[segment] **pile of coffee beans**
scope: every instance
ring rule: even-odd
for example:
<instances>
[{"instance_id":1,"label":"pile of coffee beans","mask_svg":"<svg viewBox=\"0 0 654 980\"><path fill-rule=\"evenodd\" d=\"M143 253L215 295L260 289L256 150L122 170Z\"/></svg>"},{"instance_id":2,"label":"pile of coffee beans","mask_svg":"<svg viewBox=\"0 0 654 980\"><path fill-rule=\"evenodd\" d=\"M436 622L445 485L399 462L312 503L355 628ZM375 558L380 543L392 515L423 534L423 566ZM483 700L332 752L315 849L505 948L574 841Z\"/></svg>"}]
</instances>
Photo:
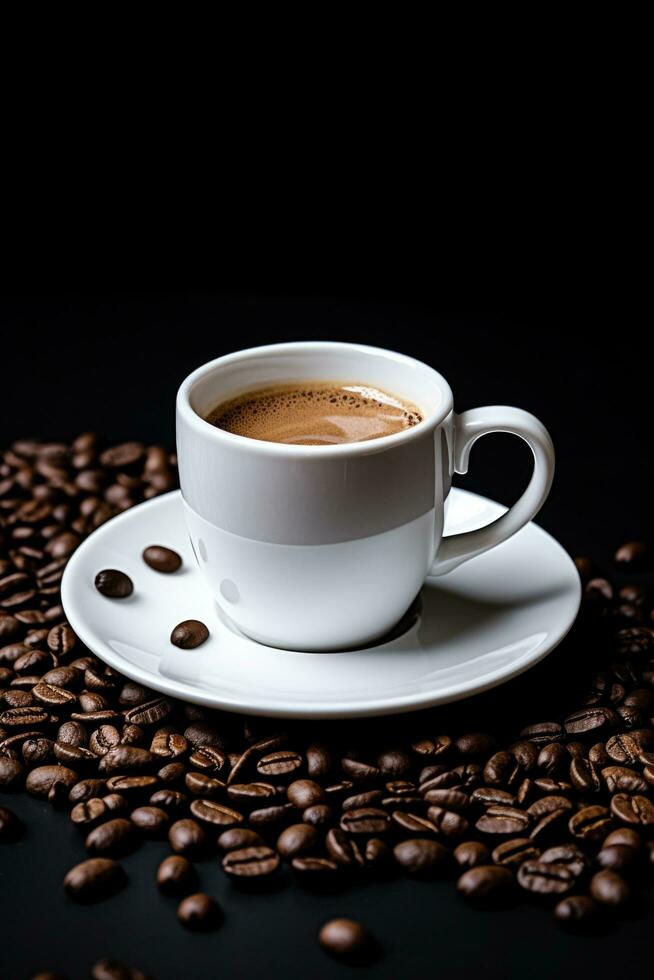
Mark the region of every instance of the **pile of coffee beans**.
<instances>
[{"instance_id":1,"label":"pile of coffee beans","mask_svg":"<svg viewBox=\"0 0 654 980\"><path fill-rule=\"evenodd\" d=\"M99 901L128 883L120 858L153 838L167 838L172 854L162 862L153 885L179 902L178 920L195 931L219 928L223 913L212 896L198 892L194 860L213 855L234 886L253 888L277 879L308 888L348 888L369 877L452 878L465 901L478 905L527 901L547 904L562 927L584 928L607 921L629 907L654 862L654 599L643 581L652 556L644 542L628 542L615 553L614 584L584 559L576 560L584 589L582 613L569 639L530 674L479 700L381 723L288 723L216 712L159 695L109 669L82 645L65 619L58 590L66 562L82 539L114 514L176 486L175 459L162 448L131 442L104 450L94 435L83 434L70 445L17 442L0 456L0 794L24 790L65 813L80 833L80 862L68 871L62 886L74 901ZM358 955L373 942L363 925L342 918L324 926L318 942L335 956ZM5 796L0 811L0 840L18 840L22 829ZM153 547L147 563L165 573L176 571L176 560ZM180 624L190 635L203 624Z\"/></svg>"}]
</instances>

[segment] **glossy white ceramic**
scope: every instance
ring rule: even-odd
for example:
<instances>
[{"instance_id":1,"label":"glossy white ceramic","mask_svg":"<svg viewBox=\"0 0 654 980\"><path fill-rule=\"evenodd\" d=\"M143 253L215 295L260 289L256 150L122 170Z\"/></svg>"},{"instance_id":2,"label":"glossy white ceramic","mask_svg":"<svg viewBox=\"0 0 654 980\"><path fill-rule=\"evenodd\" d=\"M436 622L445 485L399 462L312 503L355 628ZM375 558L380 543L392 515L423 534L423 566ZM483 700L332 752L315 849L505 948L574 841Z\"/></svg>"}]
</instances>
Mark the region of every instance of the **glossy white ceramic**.
<instances>
[{"instance_id":1,"label":"glossy white ceramic","mask_svg":"<svg viewBox=\"0 0 654 980\"><path fill-rule=\"evenodd\" d=\"M547 495L554 474L554 450L545 428L533 415L516 408L493 406L454 414L451 388L440 374L427 365L399 353L354 344L313 342L274 345L236 352L204 365L182 382L177 399L177 436L180 480L188 526L203 574L222 609L247 635L273 646L303 650L328 650L374 642L403 616L426 576L443 574L505 541L534 517ZM314 380L362 381L418 405L424 419L411 429L375 440L328 446L287 445L250 439L222 431L203 419L220 402L248 390L278 382ZM485 527L443 539L444 508L454 472L466 473L471 446L482 435L499 430L523 437L534 452L534 469L530 483L516 505Z\"/></svg>"},{"instance_id":2,"label":"glossy white ceramic","mask_svg":"<svg viewBox=\"0 0 654 980\"><path fill-rule=\"evenodd\" d=\"M213 600L190 547L179 491L137 506L103 525L78 548L67 566L62 585L62 600L70 623L85 644L107 664L154 690L211 707L254 714L306 718L336 718L401 712L456 700L498 685L533 666L558 644L573 623L580 601L580 581L571 559L551 536L530 522L507 542L444 576L428 579L418 599L398 628L379 644L360 649L329 653L294 652L258 644L244 635ZM506 508L477 495L453 489L447 509L446 533L464 534L501 517ZM134 581L135 591L127 600L109 600L98 593L92 584L97 571L110 566L126 571ZM208 625L211 637L195 651L180 650L168 642L172 627L186 618L198 618ZM172 575L161 575L143 564L142 549L152 543L168 545L183 555L183 569Z\"/></svg>"}]
</instances>

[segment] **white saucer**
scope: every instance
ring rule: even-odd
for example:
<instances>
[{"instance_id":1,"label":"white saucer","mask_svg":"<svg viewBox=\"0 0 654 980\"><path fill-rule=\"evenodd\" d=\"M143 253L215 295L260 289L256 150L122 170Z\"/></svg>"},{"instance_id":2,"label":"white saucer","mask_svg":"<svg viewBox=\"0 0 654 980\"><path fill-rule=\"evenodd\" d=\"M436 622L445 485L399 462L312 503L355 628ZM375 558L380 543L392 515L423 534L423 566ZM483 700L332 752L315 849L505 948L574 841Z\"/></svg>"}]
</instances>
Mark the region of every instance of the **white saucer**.
<instances>
[{"instance_id":1,"label":"white saucer","mask_svg":"<svg viewBox=\"0 0 654 980\"><path fill-rule=\"evenodd\" d=\"M402 625L384 642L366 649L331 653L302 653L267 647L248 639L224 616L208 592L193 554L183 519L180 492L176 491L136 506L103 525L78 548L69 562L62 583L62 600L69 621L81 640L103 661L130 678L167 695L221 709L262 715L304 718L337 718L402 712L456 700L496 686L533 666L558 644L573 624L580 602L580 582L574 564L558 543L535 524L529 524L510 540L443 577L429 580ZM506 508L478 495L453 489L447 508L446 532L451 533L476 528L498 517ZM104 567L124 570L134 581L134 595L121 601L104 598L94 587L95 574ZM192 618L206 622L211 637L195 651L181 650L169 643L170 630L180 621ZM183 555L182 570L169 576L153 571L140 558L144 546L165 544Z\"/></svg>"}]
</instances>

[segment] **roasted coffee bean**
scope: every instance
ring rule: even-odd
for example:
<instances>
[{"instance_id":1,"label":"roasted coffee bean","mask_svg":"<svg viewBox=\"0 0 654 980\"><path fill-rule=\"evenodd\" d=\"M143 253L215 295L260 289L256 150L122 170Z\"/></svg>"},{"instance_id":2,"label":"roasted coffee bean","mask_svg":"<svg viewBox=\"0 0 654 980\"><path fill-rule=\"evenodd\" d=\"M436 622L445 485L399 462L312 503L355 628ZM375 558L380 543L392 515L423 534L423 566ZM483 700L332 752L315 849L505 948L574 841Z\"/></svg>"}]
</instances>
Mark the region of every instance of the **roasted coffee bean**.
<instances>
[{"instance_id":1,"label":"roasted coffee bean","mask_svg":"<svg viewBox=\"0 0 654 980\"><path fill-rule=\"evenodd\" d=\"M596 856L597 863L603 868L607 868L617 872L628 872L635 861L637 857L637 852L634 848L623 845L612 845L610 846L603 846Z\"/></svg>"},{"instance_id":2,"label":"roasted coffee bean","mask_svg":"<svg viewBox=\"0 0 654 980\"><path fill-rule=\"evenodd\" d=\"M339 866L346 869L356 869L364 866L366 860L357 843L341 830L333 827L328 833L325 840L328 855ZM374 858L378 861L378 854Z\"/></svg>"},{"instance_id":3,"label":"roasted coffee bean","mask_svg":"<svg viewBox=\"0 0 654 980\"><path fill-rule=\"evenodd\" d=\"M514 807L490 806L486 811L477 821L475 825L477 829L483 833L496 835L513 834L518 834L525 831L530 825L530 816L526 812Z\"/></svg>"},{"instance_id":4,"label":"roasted coffee bean","mask_svg":"<svg viewBox=\"0 0 654 980\"><path fill-rule=\"evenodd\" d=\"M410 755L401 749L397 748L392 748L379 753L376 759L376 767L382 775L395 779L399 779L408 773L412 767L412 760Z\"/></svg>"},{"instance_id":5,"label":"roasted coffee bean","mask_svg":"<svg viewBox=\"0 0 654 980\"><path fill-rule=\"evenodd\" d=\"M321 827L327 825L331 825L334 821L334 813L333 808L325 804L318 804L307 808L303 811L302 818L304 822L317 827Z\"/></svg>"},{"instance_id":6,"label":"roasted coffee bean","mask_svg":"<svg viewBox=\"0 0 654 980\"><path fill-rule=\"evenodd\" d=\"M437 736L419 739L413 742L411 746L414 752L423 757L433 757L444 756L451 753L453 749L453 741L449 736L445 735Z\"/></svg>"},{"instance_id":7,"label":"roasted coffee bean","mask_svg":"<svg viewBox=\"0 0 654 980\"><path fill-rule=\"evenodd\" d=\"M74 746L63 744L56 742L53 747L53 751L56 758L59 762L70 766L74 766L79 769L88 768L97 764L97 757L87 748L80 746Z\"/></svg>"},{"instance_id":8,"label":"roasted coffee bean","mask_svg":"<svg viewBox=\"0 0 654 980\"><path fill-rule=\"evenodd\" d=\"M607 755L615 762L619 764L635 764L638 760L641 748L636 739L633 735L625 734L617 734L608 740L605 747Z\"/></svg>"},{"instance_id":9,"label":"roasted coffee bean","mask_svg":"<svg viewBox=\"0 0 654 980\"><path fill-rule=\"evenodd\" d=\"M342 960L357 960L370 954L374 946L371 934L361 923L351 919L337 918L326 922L320 930L318 939L321 946L329 955Z\"/></svg>"},{"instance_id":10,"label":"roasted coffee bean","mask_svg":"<svg viewBox=\"0 0 654 980\"><path fill-rule=\"evenodd\" d=\"M64 766L54 765L37 767L28 774L26 782L26 789L32 795L41 798L47 798L50 791L55 783L62 783L68 792L73 785L78 781L78 776L74 771Z\"/></svg>"},{"instance_id":11,"label":"roasted coffee bean","mask_svg":"<svg viewBox=\"0 0 654 980\"><path fill-rule=\"evenodd\" d=\"M372 790L357 794L345 798L342 802L342 810L351 810L369 807L381 802L383 798L383 794L381 790Z\"/></svg>"},{"instance_id":12,"label":"roasted coffee bean","mask_svg":"<svg viewBox=\"0 0 654 980\"><path fill-rule=\"evenodd\" d=\"M109 725L102 725L92 733L89 743L89 747L94 754L99 757L103 757L112 749L120 743L120 733L116 727Z\"/></svg>"},{"instance_id":13,"label":"roasted coffee bean","mask_svg":"<svg viewBox=\"0 0 654 980\"><path fill-rule=\"evenodd\" d=\"M91 971L92 980L147 980L147 976L138 969L132 968L112 959L104 959L97 962L93 967Z\"/></svg>"},{"instance_id":14,"label":"roasted coffee bean","mask_svg":"<svg viewBox=\"0 0 654 980\"><path fill-rule=\"evenodd\" d=\"M293 781L288 787L287 792L288 801L294 806L304 809L309 806L324 802L325 798L325 791L319 784L312 780L304 779Z\"/></svg>"},{"instance_id":15,"label":"roasted coffee bean","mask_svg":"<svg viewBox=\"0 0 654 980\"><path fill-rule=\"evenodd\" d=\"M48 722L49 718L48 712L43 707L37 706L29 706L25 707L11 708L4 711L0 712L0 726L9 729L14 729L18 728L29 729L44 725Z\"/></svg>"},{"instance_id":16,"label":"roasted coffee bean","mask_svg":"<svg viewBox=\"0 0 654 980\"><path fill-rule=\"evenodd\" d=\"M378 768L369 764L355 759L347 758L341 759L341 766L345 775L356 783L367 783L380 778L381 774Z\"/></svg>"},{"instance_id":17,"label":"roasted coffee bean","mask_svg":"<svg viewBox=\"0 0 654 980\"><path fill-rule=\"evenodd\" d=\"M0 805L0 842L12 842L20 838L24 832L24 828L22 822L11 809Z\"/></svg>"},{"instance_id":18,"label":"roasted coffee bean","mask_svg":"<svg viewBox=\"0 0 654 980\"><path fill-rule=\"evenodd\" d=\"M120 856L130 852L137 845L137 837L134 825L129 820L118 817L103 823L90 832L86 839L85 844L87 851L92 854L104 856Z\"/></svg>"},{"instance_id":19,"label":"roasted coffee bean","mask_svg":"<svg viewBox=\"0 0 654 980\"><path fill-rule=\"evenodd\" d=\"M520 739L529 740L537 744L545 744L552 741L561 740L565 737L565 731L559 723L553 722L542 722L527 726L520 731Z\"/></svg>"},{"instance_id":20,"label":"roasted coffee bean","mask_svg":"<svg viewBox=\"0 0 654 980\"><path fill-rule=\"evenodd\" d=\"M394 824L402 830L412 834L424 834L422 835L435 834L438 832L438 826L426 817L398 810L394 810L391 815Z\"/></svg>"},{"instance_id":21,"label":"roasted coffee bean","mask_svg":"<svg viewBox=\"0 0 654 980\"><path fill-rule=\"evenodd\" d=\"M49 763L52 760L54 752L54 744L51 739L41 737L36 738L30 738L25 741L21 747L21 751L25 764L30 767L33 767Z\"/></svg>"},{"instance_id":22,"label":"roasted coffee bean","mask_svg":"<svg viewBox=\"0 0 654 980\"><path fill-rule=\"evenodd\" d=\"M62 687L41 682L32 689L33 696L42 704L48 707L57 708L76 703L77 698L74 693Z\"/></svg>"},{"instance_id":23,"label":"roasted coffee bean","mask_svg":"<svg viewBox=\"0 0 654 980\"><path fill-rule=\"evenodd\" d=\"M546 815L557 810L571 810L573 807L572 803L566 797L557 795L548 795L537 800L528 807L527 812L532 818L537 820Z\"/></svg>"},{"instance_id":24,"label":"roasted coffee bean","mask_svg":"<svg viewBox=\"0 0 654 980\"><path fill-rule=\"evenodd\" d=\"M192 931L212 931L220 925L222 914L217 902L209 896L203 893L194 893L181 900L177 912L178 919L183 926Z\"/></svg>"},{"instance_id":25,"label":"roasted coffee bean","mask_svg":"<svg viewBox=\"0 0 654 980\"><path fill-rule=\"evenodd\" d=\"M614 558L615 562L621 566L627 566L631 569L643 569L649 566L650 560L650 549L646 542L636 540L627 542L619 547L615 553Z\"/></svg>"},{"instance_id":26,"label":"roasted coffee bean","mask_svg":"<svg viewBox=\"0 0 654 980\"><path fill-rule=\"evenodd\" d=\"M76 644L76 635L68 623L63 623L53 627L47 634L47 646L52 653L58 656L62 656L66 655L72 651Z\"/></svg>"},{"instance_id":27,"label":"roasted coffee bean","mask_svg":"<svg viewBox=\"0 0 654 980\"><path fill-rule=\"evenodd\" d=\"M642 794L648 792L648 782L635 771L626 767L616 766L608 766L601 770L601 775L606 785L608 792L613 793L638 793Z\"/></svg>"},{"instance_id":28,"label":"roasted coffee bean","mask_svg":"<svg viewBox=\"0 0 654 980\"><path fill-rule=\"evenodd\" d=\"M102 799L96 798L90 798L90 799L76 804L72 809L70 815L71 822L77 827L85 831L97 825L107 812L107 808Z\"/></svg>"},{"instance_id":29,"label":"roasted coffee bean","mask_svg":"<svg viewBox=\"0 0 654 980\"><path fill-rule=\"evenodd\" d=\"M276 844L277 850L282 857L289 859L299 855L310 853L318 847L320 837L316 829L307 823L299 823L287 827L279 836Z\"/></svg>"},{"instance_id":30,"label":"roasted coffee bean","mask_svg":"<svg viewBox=\"0 0 654 980\"><path fill-rule=\"evenodd\" d=\"M198 647L208 639L209 635L209 631L205 624L197 620L186 620L175 626L170 635L170 642L174 645L182 649L193 649Z\"/></svg>"},{"instance_id":31,"label":"roasted coffee bean","mask_svg":"<svg viewBox=\"0 0 654 980\"><path fill-rule=\"evenodd\" d=\"M603 839L611 828L612 823L610 811L605 807L598 805L593 805L582 808L572 815L568 822L569 831L576 838L592 842L597 842Z\"/></svg>"},{"instance_id":32,"label":"roasted coffee bean","mask_svg":"<svg viewBox=\"0 0 654 980\"><path fill-rule=\"evenodd\" d=\"M105 790L106 782L104 779L89 778L76 782L71 788L68 795L70 803L73 804L86 801L92 798L102 796Z\"/></svg>"},{"instance_id":33,"label":"roasted coffee bean","mask_svg":"<svg viewBox=\"0 0 654 980\"><path fill-rule=\"evenodd\" d=\"M73 899L80 902L94 901L110 896L123 887L126 882L126 876L124 870L115 860L108 858L92 858L81 863L70 869L64 879L64 887L68 895Z\"/></svg>"},{"instance_id":34,"label":"roasted coffee bean","mask_svg":"<svg viewBox=\"0 0 654 980\"><path fill-rule=\"evenodd\" d=\"M521 769L520 765L512 755L506 751L501 751L495 753L488 761L485 766L483 772L483 778L485 783L489 786L511 786L521 779Z\"/></svg>"},{"instance_id":35,"label":"roasted coffee bean","mask_svg":"<svg viewBox=\"0 0 654 980\"><path fill-rule=\"evenodd\" d=\"M390 829L390 817L385 811L371 807L345 811L340 819L340 828L347 833L352 834L377 835L385 833Z\"/></svg>"},{"instance_id":36,"label":"roasted coffee bean","mask_svg":"<svg viewBox=\"0 0 654 980\"><path fill-rule=\"evenodd\" d=\"M24 776L24 771L23 767L17 760L4 756L0 756L0 792L17 788L23 782Z\"/></svg>"},{"instance_id":37,"label":"roasted coffee bean","mask_svg":"<svg viewBox=\"0 0 654 980\"><path fill-rule=\"evenodd\" d=\"M619 874L609 869L603 869L594 875L590 883L590 891L593 898L602 905L614 907L621 907L629 902L631 895L629 885Z\"/></svg>"},{"instance_id":38,"label":"roasted coffee bean","mask_svg":"<svg viewBox=\"0 0 654 980\"><path fill-rule=\"evenodd\" d=\"M81 672L69 666L61 665L50 670L43 676L42 682L73 690L81 684L82 678Z\"/></svg>"},{"instance_id":39,"label":"roasted coffee bean","mask_svg":"<svg viewBox=\"0 0 654 980\"><path fill-rule=\"evenodd\" d=\"M310 778L315 779L324 778L331 771L333 763L331 752L328 746L323 743L314 742L307 747L306 754L306 758L307 772Z\"/></svg>"},{"instance_id":40,"label":"roasted coffee bean","mask_svg":"<svg viewBox=\"0 0 654 980\"><path fill-rule=\"evenodd\" d=\"M279 857L272 848L262 845L257 845L240 849L228 851L222 860L223 870L229 875L237 878L246 879L259 878L270 875L276 872L279 866Z\"/></svg>"},{"instance_id":41,"label":"roasted coffee bean","mask_svg":"<svg viewBox=\"0 0 654 980\"><path fill-rule=\"evenodd\" d=\"M303 763L303 759L301 755L296 752L281 750L262 757L257 762L257 772L261 775L271 777L277 777L288 775L301 767Z\"/></svg>"},{"instance_id":42,"label":"roasted coffee bean","mask_svg":"<svg viewBox=\"0 0 654 980\"><path fill-rule=\"evenodd\" d=\"M470 797L462 791L451 789L431 789L425 795L425 799L430 803L441 807L448 810L459 812L466 810L470 804L476 793L480 792L480 789L474 790ZM512 797L506 794L509 798L512 803Z\"/></svg>"},{"instance_id":43,"label":"roasted coffee bean","mask_svg":"<svg viewBox=\"0 0 654 980\"><path fill-rule=\"evenodd\" d=\"M103 756L99 763L99 771L103 773L112 774L117 772L129 774L143 771L151 768L154 760L153 755L147 750L127 745L116 745Z\"/></svg>"},{"instance_id":44,"label":"roasted coffee bean","mask_svg":"<svg viewBox=\"0 0 654 980\"><path fill-rule=\"evenodd\" d=\"M458 845L453 852L455 860L460 867L465 868L470 868L482 864L489 864L491 856L489 848L481 842L477 841L467 841Z\"/></svg>"},{"instance_id":45,"label":"roasted coffee bean","mask_svg":"<svg viewBox=\"0 0 654 980\"><path fill-rule=\"evenodd\" d=\"M131 579L124 572L113 569L106 569L99 572L95 578L95 588L103 595L110 598L117 599L129 597L133 592L133 584Z\"/></svg>"},{"instance_id":46,"label":"roasted coffee bean","mask_svg":"<svg viewBox=\"0 0 654 980\"><path fill-rule=\"evenodd\" d=\"M633 656L637 657L651 654L654 649L654 631L647 627L634 626L620 630L615 636L613 643L614 648L617 654L622 657Z\"/></svg>"},{"instance_id":47,"label":"roasted coffee bean","mask_svg":"<svg viewBox=\"0 0 654 980\"><path fill-rule=\"evenodd\" d=\"M238 825L243 822L244 818L242 814L232 808L208 799L194 799L190 806L190 810L193 816L204 823L219 827L226 828Z\"/></svg>"},{"instance_id":48,"label":"roasted coffee bean","mask_svg":"<svg viewBox=\"0 0 654 980\"><path fill-rule=\"evenodd\" d=\"M581 709L568 716L565 720L565 729L568 734L586 734L590 732L603 731L616 727L619 717L613 709L607 707L598 706Z\"/></svg>"},{"instance_id":49,"label":"roasted coffee bean","mask_svg":"<svg viewBox=\"0 0 654 980\"><path fill-rule=\"evenodd\" d=\"M161 835L167 830L169 823L169 818L167 813L163 809L152 806L141 806L132 811L130 818L133 824L146 836L153 837L157 837Z\"/></svg>"},{"instance_id":50,"label":"roasted coffee bean","mask_svg":"<svg viewBox=\"0 0 654 980\"><path fill-rule=\"evenodd\" d=\"M608 834L603 843L603 847L618 845L628 846L637 851L641 849L643 842L639 833L631 827L619 827Z\"/></svg>"},{"instance_id":51,"label":"roasted coffee bean","mask_svg":"<svg viewBox=\"0 0 654 980\"><path fill-rule=\"evenodd\" d=\"M429 820L435 827L438 833L442 836L449 839L457 839L465 835L469 829L469 823L461 814L436 806L430 806L427 813Z\"/></svg>"},{"instance_id":52,"label":"roasted coffee bean","mask_svg":"<svg viewBox=\"0 0 654 980\"><path fill-rule=\"evenodd\" d=\"M195 750L189 757L189 764L195 769L209 771L215 774L221 772L227 768L228 764L228 760L226 754L218 748L206 745L201 748Z\"/></svg>"},{"instance_id":53,"label":"roasted coffee bean","mask_svg":"<svg viewBox=\"0 0 654 980\"><path fill-rule=\"evenodd\" d=\"M166 788L155 791L150 797L149 802L151 805L161 807L167 810L178 811L185 807L188 799L187 795L177 790Z\"/></svg>"},{"instance_id":54,"label":"roasted coffee bean","mask_svg":"<svg viewBox=\"0 0 654 980\"><path fill-rule=\"evenodd\" d=\"M157 545L153 545L144 549L142 556L145 563L154 570L159 572L168 574L176 571L182 566L182 560L179 554L173 550L164 546Z\"/></svg>"},{"instance_id":55,"label":"roasted coffee bean","mask_svg":"<svg viewBox=\"0 0 654 980\"><path fill-rule=\"evenodd\" d=\"M647 797L640 795L631 796L625 793L618 793L611 798L611 813L621 822L632 825L650 827L654 825L654 805Z\"/></svg>"},{"instance_id":56,"label":"roasted coffee bean","mask_svg":"<svg viewBox=\"0 0 654 980\"><path fill-rule=\"evenodd\" d=\"M574 787L582 793L598 793L601 789L601 783L599 775L593 763L588 760L581 758L574 758L570 764L570 779Z\"/></svg>"},{"instance_id":57,"label":"roasted coffee bean","mask_svg":"<svg viewBox=\"0 0 654 980\"><path fill-rule=\"evenodd\" d=\"M516 802L513 795L507 791L494 787L489 787L484 786L474 789L469 798L470 803L485 806L495 805L506 806L511 806ZM432 791L427 792L426 796L429 800L438 803L438 798L433 794L438 794L444 792L459 792L457 791ZM452 809L459 809L456 807L449 807Z\"/></svg>"},{"instance_id":58,"label":"roasted coffee bean","mask_svg":"<svg viewBox=\"0 0 654 980\"><path fill-rule=\"evenodd\" d=\"M465 871L458 880L457 887L460 894L473 904L483 904L497 900L510 891L513 886L514 880L513 874L507 868L497 865L478 865Z\"/></svg>"},{"instance_id":59,"label":"roasted coffee bean","mask_svg":"<svg viewBox=\"0 0 654 980\"><path fill-rule=\"evenodd\" d=\"M579 877L584 873L588 866L588 860L585 854L574 844L570 843L568 844L561 844L550 847L543 852L539 859L541 864L562 864L566 866L575 877Z\"/></svg>"},{"instance_id":60,"label":"roasted coffee bean","mask_svg":"<svg viewBox=\"0 0 654 980\"><path fill-rule=\"evenodd\" d=\"M180 855L170 855L162 861L157 870L156 881L159 889L164 895L180 896L188 893L197 885L197 874L192 864L184 857Z\"/></svg>"},{"instance_id":61,"label":"roasted coffee bean","mask_svg":"<svg viewBox=\"0 0 654 980\"><path fill-rule=\"evenodd\" d=\"M538 756L537 763L538 768L550 775L555 775L568 765L569 757L566 747L559 742L552 742L544 745L541 750Z\"/></svg>"},{"instance_id":62,"label":"roasted coffee bean","mask_svg":"<svg viewBox=\"0 0 654 980\"><path fill-rule=\"evenodd\" d=\"M227 787L227 794L230 800L247 805L259 805L264 801L272 799L278 795L276 788L272 784L261 782L253 782L240 784L234 783ZM213 782L220 782L216 780Z\"/></svg>"},{"instance_id":63,"label":"roasted coffee bean","mask_svg":"<svg viewBox=\"0 0 654 980\"><path fill-rule=\"evenodd\" d=\"M513 869L517 869L523 862L537 860L540 856L540 851L531 839L525 838L515 838L508 841L504 841L493 850L492 857L494 863Z\"/></svg>"},{"instance_id":64,"label":"roasted coffee bean","mask_svg":"<svg viewBox=\"0 0 654 980\"><path fill-rule=\"evenodd\" d=\"M263 838L257 833L251 829L239 827L234 827L223 832L218 838L218 845L220 849L224 851L237 850L260 845L264 843Z\"/></svg>"},{"instance_id":65,"label":"roasted coffee bean","mask_svg":"<svg viewBox=\"0 0 654 980\"><path fill-rule=\"evenodd\" d=\"M200 772L188 772L185 776L185 785L191 794L195 796L211 799L217 798L225 788L225 783L219 780Z\"/></svg>"},{"instance_id":66,"label":"roasted coffee bean","mask_svg":"<svg viewBox=\"0 0 654 980\"><path fill-rule=\"evenodd\" d=\"M111 793L117 792L129 796L141 796L152 791L157 784L157 777L149 775L135 775L131 776L123 775L115 775L108 778L106 782L106 788Z\"/></svg>"},{"instance_id":67,"label":"roasted coffee bean","mask_svg":"<svg viewBox=\"0 0 654 980\"><path fill-rule=\"evenodd\" d=\"M207 838L204 830L195 820L186 818L177 821L171 825L168 835L170 845L175 852L191 858L201 856L207 848Z\"/></svg>"},{"instance_id":68,"label":"roasted coffee bean","mask_svg":"<svg viewBox=\"0 0 654 980\"><path fill-rule=\"evenodd\" d=\"M143 703L128 710L125 714L125 722L139 726L144 726L158 723L168 716L173 709L173 704L168 698L156 698L148 702Z\"/></svg>"},{"instance_id":69,"label":"roasted coffee bean","mask_svg":"<svg viewBox=\"0 0 654 980\"><path fill-rule=\"evenodd\" d=\"M520 886L526 890L537 894L548 895L560 895L570 891L575 885L576 877L565 864L549 863L543 863L536 860L527 860L518 868L517 879Z\"/></svg>"},{"instance_id":70,"label":"roasted coffee bean","mask_svg":"<svg viewBox=\"0 0 654 980\"><path fill-rule=\"evenodd\" d=\"M441 844L437 841L423 838L406 839L396 845L393 850L395 861L407 874L419 878L430 878L441 874L451 866L452 858L450 852Z\"/></svg>"},{"instance_id":71,"label":"roasted coffee bean","mask_svg":"<svg viewBox=\"0 0 654 980\"><path fill-rule=\"evenodd\" d=\"M289 804L285 805L275 805L253 810L249 813L249 822L251 826L261 828L274 827L286 821L292 815L293 807Z\"/></svg>"},{"instance_id":72,"label":"roasted coffee bean","mask_svg":"<svg viewBox=\"0 0 654 980\"><path fill-rule=\"evenodd\" d=\"M562 899L555 907L554 914L557 921L566 928L582 928L593 922L597 914L597 906L593 898L586 895L571 895Z\"/></svg>"},{"instance_id":73,"label":"roasted coffee bean","mask_svg":"<svg viewBox=\"0 0 654 980\"><path fill-rule=\"evenodd\" d=\"M186 770L183 764L178 762L173 762L167 764L157 771L157 777L162 783L171 784L178 783L185 775Z\"/></svg>"},{"instance_id":74,"label":"roasted coffee bean","mask_svg":"<svg viewBox=\"0 0 654 980\"><path fill-rule=\"evenodd\" d=\"M602 767L609 763L610 760L604 743L598 742L589 749L588 756L588 761L597 767Z\"/></svg>"}]
</instances>

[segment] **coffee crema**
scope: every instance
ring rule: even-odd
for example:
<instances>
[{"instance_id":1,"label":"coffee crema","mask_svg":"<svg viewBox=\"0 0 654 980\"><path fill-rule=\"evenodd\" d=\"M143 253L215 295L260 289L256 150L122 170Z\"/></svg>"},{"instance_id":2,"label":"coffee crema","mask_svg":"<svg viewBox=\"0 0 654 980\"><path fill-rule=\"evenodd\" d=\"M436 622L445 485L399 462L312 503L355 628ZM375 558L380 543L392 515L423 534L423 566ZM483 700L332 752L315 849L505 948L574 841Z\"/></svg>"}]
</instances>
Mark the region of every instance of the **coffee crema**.
<instances>
[{"instance_id":1,"label":"coffee crema","mask_svg":"<svg viewBox=\"0 0 654 980\"><path fill-rule=\"evenodd\" d=\"M253 439L287 444L324 446L372 440L403 431L422 421L422 414L415 406L375 387L358 382L311 381L275 385L248 392L216 406L206 417L206 421L227 432Z\"/></svg>"}]
</instances>

